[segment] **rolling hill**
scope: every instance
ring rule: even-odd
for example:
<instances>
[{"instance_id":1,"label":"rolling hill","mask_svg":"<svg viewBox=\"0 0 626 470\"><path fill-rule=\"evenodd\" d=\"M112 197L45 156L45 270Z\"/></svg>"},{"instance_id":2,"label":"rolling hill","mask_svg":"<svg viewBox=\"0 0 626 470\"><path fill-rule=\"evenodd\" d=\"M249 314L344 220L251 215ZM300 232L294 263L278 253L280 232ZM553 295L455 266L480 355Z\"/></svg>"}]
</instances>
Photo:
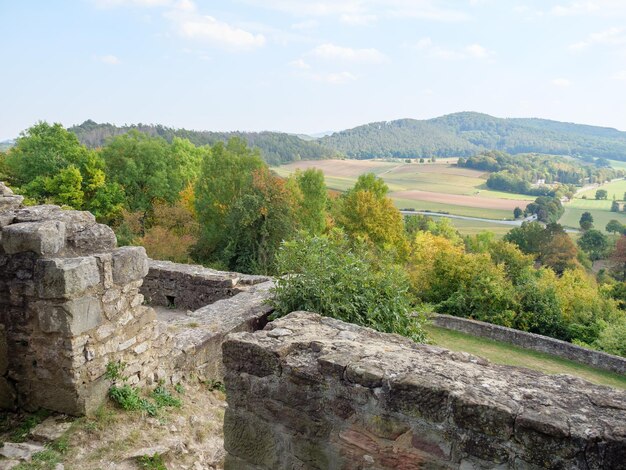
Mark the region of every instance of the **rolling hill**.
<instances>
[{"instance_id":1,"label":"rolling hill","mask_svg":"<svg viewBox=\"0 0 626 470\"><path fill-rule=\"evenodd\" d=\"M448 157L470 156L484 150L501 150L512 154L525 153L536 153L612 159L626 161L626 133L615 129L532 118L499 118L475 112L461 112L426 120L404 119L392 121L371 123L317 138L278 132L222 132L198 131L143 124L119 126L106 123L100 124L90 120L68 129L76 134L81 142L90 147L100 147L110 138L133 129L155 136L161 136L170 141L174 136L186 138L197 145L211 144L236 136L259 148L268 164L277 164L300 160L315 160L340 157L360 159L381 158Z\"/></svg>"},{"instance_id":2,"label":"rolling hill","mask_svg":"<svg viewBox=\"0 0 626 470\"><path fill-rule=\"evenodd\" d=\"M484 114L471 112L462 112L427 120L402 119L393 121L372 123L339 132L319 139L320 143L349 157L360 159L394 157L399 158L469 156L484 150L501 150L512 154L523 153L536 153L603 158L626 160L626 133L614 129L531 118L498 118Z\"/></svg>"}]
</instances>

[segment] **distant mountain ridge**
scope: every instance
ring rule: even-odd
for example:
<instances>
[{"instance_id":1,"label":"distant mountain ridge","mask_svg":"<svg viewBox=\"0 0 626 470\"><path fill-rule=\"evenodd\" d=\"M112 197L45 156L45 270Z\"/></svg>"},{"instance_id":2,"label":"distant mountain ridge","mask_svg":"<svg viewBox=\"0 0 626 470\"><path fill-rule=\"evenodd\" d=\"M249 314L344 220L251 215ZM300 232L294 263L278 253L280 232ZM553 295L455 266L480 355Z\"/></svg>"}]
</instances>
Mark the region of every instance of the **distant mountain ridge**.
<instances>
[{"instance_id":1,"label":"distant mountain ridge","mask_svg":"<svg viewBox=\"0 0 626 470\"><path fill-rule=\"evenodd\" d=\"M212 144L236 136L246 140L248 144L259 147L264 158L269 164L278 164L296 160L310 160L340 157L363 159L374 158L467 157L485 150L501 150L512 154L525 153L536 153L626 160L626 133L616 129L533 118L499 118L475 112L461 112L426 120L405 119L371 123L317 138L278 132L218 132L175 129L159 125L135 125L117 126L110 124L99 124L90 120L68 129L76 134L81 142L90 147L101 147L111 137L125 133L132 129L154 136L160 136L169 141L175 136L186 138L197 145Z\"/></svg>"},{"instance_id":2,"label":"distant mountain ridge","mask_svg":"<svg viewBox=\"0 0 626 470\"><path fill-rule=\"evenodd\" d=\"M532 118L498 118L485 114L470 112L461 112L427 120L402 119L393 121L372 123L332 134L319 140L323 145L336 150L352 158L395 157L400 158L436 156L440 157L469 156L484 150L501 150L512 154L533 153L598 157L626 160L626 133L615 129Z\"/></svg>"}]
</instances>

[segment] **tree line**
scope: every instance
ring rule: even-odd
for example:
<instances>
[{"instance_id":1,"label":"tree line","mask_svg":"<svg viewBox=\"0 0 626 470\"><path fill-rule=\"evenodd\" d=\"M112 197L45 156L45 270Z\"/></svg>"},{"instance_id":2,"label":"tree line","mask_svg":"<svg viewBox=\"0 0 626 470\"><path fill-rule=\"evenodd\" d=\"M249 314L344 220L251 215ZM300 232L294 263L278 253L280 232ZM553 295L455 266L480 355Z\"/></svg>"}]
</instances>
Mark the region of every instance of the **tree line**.
<instances>
[{"instance_id":1,"label":"tree line","mask_svg":"<svg viewBox=\"0 0 626 470\"><path fill-rule=\"evenodd\" d=\"M532 154L517 155L513 156L501 151L485 151L467 158L459 158L457 165L463 167L485 171L490 173L486 183L487 187L494 190L539 196L564 196L572 197L576 186L581 186L586 183L600 183L624 176L624 171L612 169L605 159L592 159L588 161L569 159L562 157Z\"/></svg>"}]
</instances>

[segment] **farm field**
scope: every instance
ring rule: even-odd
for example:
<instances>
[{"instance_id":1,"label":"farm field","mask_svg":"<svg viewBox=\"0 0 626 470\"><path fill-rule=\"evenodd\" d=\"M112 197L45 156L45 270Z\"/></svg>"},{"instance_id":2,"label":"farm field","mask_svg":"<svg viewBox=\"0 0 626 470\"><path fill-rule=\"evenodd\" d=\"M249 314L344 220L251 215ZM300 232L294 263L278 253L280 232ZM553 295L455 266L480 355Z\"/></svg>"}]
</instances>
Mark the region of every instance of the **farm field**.
<instances>
[{"instance_id":1,"label":"farm field","mask_svg":"<svg viewBox=\"0 0 626 470\"><path fill-rule=\"evenodd\" d=\"M513 209L518 206L524 208L533 198L528 196L497 192L485 189L485 183L488 173L471 169L455 167L456 159L446 159L431 163L417 163L393 162L374 160L331 160L295 162L272 169L281 176L288 176L298 169L319 168L324 172L327 185L330 189L344 191L353 186L358 176L364 173L371 172L384 179L390 190L390 196L398 208L408 208L466 216L499 219L511 219ZM467 227L473 234L477 229ZM499 226L497 232L501 232L503 226Z\"/></svg>"},{"instance_id":2,"label":"farm field","mask_svg":"<svg viewBox=\"0 0 626 470\"><path fill-rule=\"evenodd\" d=\"M583 212L587 211L591 213L594 219L594 228L604 231L606 224L612 219L617 220L623 224L626 224L626 213L622 212L610 212L614 194L617 201L621 201L626 190L626 180L617 180L597 187L578 194L573 200L564 204L565 212L559 221L564 226L569 227L578 228L580 218ZM594 200L596 189L605 189L608 193L608 200ZM581 199L584 194L588 199Z\"/></svg>"}]
</instances>

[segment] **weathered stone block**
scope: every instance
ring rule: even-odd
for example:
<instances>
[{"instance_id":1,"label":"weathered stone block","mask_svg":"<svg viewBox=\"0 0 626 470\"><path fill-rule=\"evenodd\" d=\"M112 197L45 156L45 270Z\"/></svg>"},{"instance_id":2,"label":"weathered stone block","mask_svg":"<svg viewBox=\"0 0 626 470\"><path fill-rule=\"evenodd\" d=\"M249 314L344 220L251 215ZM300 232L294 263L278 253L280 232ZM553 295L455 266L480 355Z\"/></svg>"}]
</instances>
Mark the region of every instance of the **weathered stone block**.
<instances>
[{"instance_id":1,"label":"weathered stone block","mask_svg":"<svg viewBox=\"0 0 626 470\"><path fill-rule=\"evenodd\" d=\"M66 302L60 305L52 305L46 302L39 302L36 308L38 313L39 324L42 331L49 333L54 332L62 333L67 335L76 336L100 325L103 319L101 302L98 298L91 296L75 299Z\"/></svg>"},{"instance_id":2,"label":"weathered stone block","mask_svg":"<svg viewBox=\"0 0 626 470\"><path fill-rule=\"evenodd\" d=\"M65 226L62 222L49 220L40 222L27 222L12 224L2 229L2 244L4 251L8 254L12 254L24 252L33 252L39 255L46 256L54 255L63 249L65 241Z\"/></svg>"},{"instance_id":3,"label":"weathered stone block","mask_svg":"<svg viewBox=\"0 0 626 470\"><path fill-rule=\"evenodd\" d=\"M95 258L91 257L80 257L78 258L54 259L44 259L38 260L36 267L37 289L39 296L44 299L57 298L68 298L84 292L88 289L97 285L100 281L100 274Z\"/></svg>"},{"instance_id":4,"label":"weathered stone block","mask_svg":"<svg viewBox=\"0 0 626 470\"><path fill-rule=\"evenodd\" d=\"M388 469L452 469L467 470L492 469L561 469L622 468L626 454L626 395L623 391L597 386L570 376L548 376L531 370L495 365L483 359L426 345L419 345L398 336L384 334L303 312L295 312L271 323L262 331L230 334L222 345L228 405L225 417L224 440L231 467L279 470L297 468Z\"/></svg>"},{"instance_id":5,"label":"weathered stone block","mask_svg":"<svg viewBox=\"0 0 626 470\"><path fill-rule=\"evenodd\" d=\"M124 285L134 281L142 280L148 274L148 259L144 247L122 247L113 251L112 256L112 265L113 283L120 285Z\"/></svg>"}]
</instances>

